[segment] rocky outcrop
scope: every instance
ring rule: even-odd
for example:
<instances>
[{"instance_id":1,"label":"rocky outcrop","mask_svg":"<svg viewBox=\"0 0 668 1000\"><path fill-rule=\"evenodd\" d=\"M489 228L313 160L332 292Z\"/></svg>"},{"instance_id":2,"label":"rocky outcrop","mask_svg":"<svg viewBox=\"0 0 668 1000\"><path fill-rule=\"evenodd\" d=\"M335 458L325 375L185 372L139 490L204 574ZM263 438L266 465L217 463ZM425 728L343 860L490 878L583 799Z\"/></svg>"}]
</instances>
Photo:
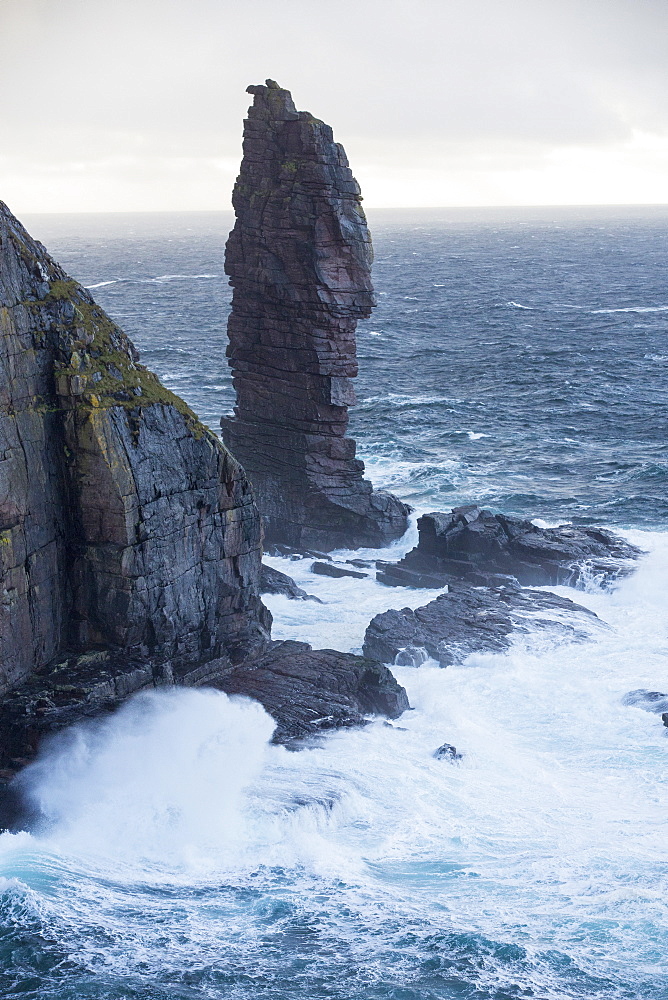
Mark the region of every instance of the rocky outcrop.
<instances>
[{"instance_id":1,"label":"rocky outcrop","mask_svg":"<svg viewBox=\"0 0 668 1000\"><path fill-rule=\"evenodd\" d=\"M578 585L590 579L605 585L629 573L641 551L613 533L600 528L583 528L567 525L547 529L538 527L528 521L468 506L453 509L450 513L429 513L418 519L419 544L396 564L378 563L377 581L391 585L432 588L447 585L451 580L464 579L476 585L502 584L507 576L526 586Z\"/></svg>"},{"instance_id":2,"label":"rocky outcrop","mask_svg":"<svg viewBox=\"0 0 668 1000\"><path fill-rule=\"evenodd\" d=\"M258 597L263 587L303 596L289 576L261 567L261 522L244 469L186 405L139 363L137 353L123 333L0 203L0 696L0 787L0 826L24 821L19 785L10 779L35 757L43 737L79 721L114 709L133 692L171 684L210 685L258 698L278 720L280 740L363 722L366 713L400 714L408 705L405 693L384 666L350 654L314 650L302 643L271 643L271 616Z\"/></svg>"},{"instance_id":3,"label":"rocky outcrop","mask_svg":"<svg viewBox=\"0 0 668 1000\"><path fill-rule=\"evenodd\" d=\"M342 146L334 142L331 128L308 113L296 111L290 93L269 80L266 85L247 88L255 97L244 128L244 156L232 198L237 219L226 248L226 270L234 290L228 329L228 354L236 391L235 416L221 420L224 439L249 473L266 527L267 542L328 551L340 547L381 546L404 534L408 508L394 497L375 491L363 477L364 464L355 457L356 443L346 435L349 405L355 400L351 379L357 374L355 330L358 319L369 315L374 303L370 274L372 249L357 182L352 175Z\"/></svg>"},{"instance_id":4,"label":"rocky outcrop","mask_svg":"<svg viewBox=\"0 0 668 1000\"><path fill-rule=\"evenodd\" d=\"M318 597L309 594L297 585L291 577L268 565L263 562L261 570L260 589L261 594L278 594L296 600L308 600L322 603Z\"/></svg>"},{"instance_id":5,"label":"rocky outcrop","mask_svg":"<svg viewBox=\"0 0 668 1000\"><path fill-rule=\"evenodd\" d=\"M271 618L259 599L261 523L243 468L182 401L141 365L131 343L79 284L70 279L0 203L0 695L43 670L59 656L83 654L91 650L122 651L127 659L141 661L157 679L168 683L201 664L217 659L235 663L266 642Z\"/></svg>"},{"instance_id":6,"label":"rocky outcrop","mask_svg":"<svg viewBox=\"0 0 668 1000\"><path fill-rule=\"evenodd\" d=\"M457 749L453 744L445 743L436 749L432 755L435 759L451 761L452 762L461 760L464 756L456 750Z\"/></svg>"},{"instance_id":7,"label":"rocky outcrop","mask_svg":"<svg viewBox=\"0 0 668 1000\"><path fill-rule=\"evenodd\" d=\"M646 689L636 689L625 695L622 701L623 705L637 707L649 712L662 715L668 711L668 693L655 691L651 691Z\"/></svg>"},{"instance_id":8,"label":"rocky outcrop","mask_svg":"<svg viewBox=\"0 0 668 1000\"><path fill-rule=\"evenodd\" d=\"M212 686L229 693L242 694L259 700L279 725L275 739L280 742L326 730L361 724L368 713L396 717L409 707L405 692L387 668L374 660L332 650L314 650L304 642L268 642L235 667L228 658L215 659L183 669L173 680L184 686ZM44 738L74 723L115 710L127 697L139 691L167 685L167 680L155 675L151 663L142 658L132 658L122 651L94 650L84 654L59 658L13 691L4 695L0 712L0 785L33 760Z\"/></svg>"},{"instance_id":9,"label":"rocky outcrop","mask_svg":"<svg viewBox=\"0 0 668 1000\"><path fill-rule=\"evenodd\" d=\"M363 649L364 655L388 663L418 666L429 658L435 659L442 666L463 662L471 653L484 652L499 653L509 649L514 636L521 634L538 633L556 643L585 640L591 637L593 630L606 627L594 613L570 600L548 592L524 589L511 582L496 588L474 587L462 582L456 582L429 604L416 609L389 610L374 617L366 630Z\"/></svg>"},{"instance_id":10,"label":"rocky outcrop","mask_svg":"<svg viewBox=\"0 0 668 1000\"><path fill-rule=\"evenodd\" d=\"M286 641L274 643L262 656L238 667L213 685L230 694L244 694L258 700L278 723L273 742L290 743L331 729L361 725L366 715L383 715L394 719L410 707L406 693L387 668L372 658L361 657L332 650L314 650L306 643Z\"/></svg>"}]
</instances>

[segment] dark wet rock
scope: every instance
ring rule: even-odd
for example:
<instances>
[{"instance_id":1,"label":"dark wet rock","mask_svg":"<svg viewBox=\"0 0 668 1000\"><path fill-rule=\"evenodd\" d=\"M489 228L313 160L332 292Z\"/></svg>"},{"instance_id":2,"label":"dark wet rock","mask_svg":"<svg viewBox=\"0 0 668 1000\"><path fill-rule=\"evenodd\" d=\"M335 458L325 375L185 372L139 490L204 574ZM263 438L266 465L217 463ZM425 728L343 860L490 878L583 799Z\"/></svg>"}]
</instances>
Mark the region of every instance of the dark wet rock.
<instances>
[{"instance_id":1,"label":"dark wet rock","mask_svg":"<svg viewBox=\"0 0 668 1000\"><path fill-rule=\"evenodd\" d=\"M368 578L368 574L352 570L348 570L342 567L331 564L333 563L318 562L314 562L311 568L311 572L315 574L335 578L350 577L360 579Z\"/></svg>"},{"instance_id":2,"label":"dark wet rock","mask_svg":"<svg viewBox=\"0 0 668 1000\"><path fill-rule=\"evenodd\" d=\"M450 585L449 590L425 606L415 609L390 610L374 617L366 630L363 650L365 655L387 663L418 665L424 661L424 652L444 666L462 661L473 652L503 652L509 648L514 634L536 632L547 634L555 642L581 641L590 638L593 627L606 627L594 613L567 599L548 592L523 589L516 584L493 588L481 588L458 582Z\"/></svg>"},{"instance_id":3,"label":"dark wet rock","mask_svg":"<svg viewBox=\"0 0 668 1000\"><path fill-rule=\"evenodd\" d=\"M291 599L308 600L323 603L318 597L309 594L298 586L290 576L263 563L261 568L260 589L261 594L269 593L282 595Z\"/></svg>"},{"instance_id":4,"label":"dark wet rock","mask_svg":"<svg viewBox=\"0 0 668 1000\"><path fill-rule=\"evenodd\" d=\"M356 559L345 559L346 564L354 566L357 568L361 568L368 569L374 567L374 562L368 560Z\"/></svg>"},{"instance_id":5,"label":"dark wet rock","mask_svg":"<svg viewBox=\"0 0 668 1000\"><path fill-rule=\"evenodd\" d=\"M527 521L469 506L456 508L448 513L430 513L418 519L419 545L396 564L378 563L377 581L392 585L432 588L445 585L452 579L464 579L477 586L500 586L509 577L526 586L578 585L592 578L604 585L632 572L634 561L642 554L640 550L613 533L603 529L565 525L554 528L540 528Z\"/></svg>"},{"instance_id":6,"label":"dark wet rock","mask_svg":"<svg viewBox=\"0 0 668 1000\"><path fill-rule=\"evenodd\" d=\"M238 667L213 685L229 694L244 694L258 700L278 723L274 741L284 743L310 736L326 730L363 724L365 715L375 714L396 718L410 707L406 693L386 667L372 659L331 650L314 650L306 643L288 641L273 643L269 650L246 665Z\"/></svg>"},{"instance_id":7,"label":"dark wet rock","mask_svg":"<svg viewBox=\"0 0 668 1000\"><path fill-rule=\"evenodd\" d=\"M432 756L437 759L455 761L463 759L463 755L457 751L456 747L450 744L446 743L435 750Z\"/></svg>"},{"instance_id":8,"label":"dark wet rock","mask_svg":"<svg viewBox=\"0 0 668 1000\"><path fill-rule=\"evenodd\" d=\"M78 283L71 280L0 202L0 694L15 687L64 654L106 649L149 664L153 675L167 678L216 658L237 662L267 641L271 617L260 601L261 522L244 470L210 430L140 362L132 344Z\"/></svg>"},{"instance_id":9,"label":"dark wet rock","mask_svg":"<svg viewBox=\"0 0 668 1000\"><path fill-rule=\"evenodd\" d=\"M331 561L332 557L327 553L316 550L301 549L298 553L292 546L268 542L265 538L263 547L265 555L286 557L292 560L298 560L306 557L328 561Z\"/></svg>"},{"instance_id":10,"label":"dark wet rock","mask_svg":"<svg viewBox=\"0 0 668 1000\"><path fill-rule=\"evenodd\" d=\"M357 183L351 174L343 147L334 142L331 128L308 113L296 111L290 93L269 80L266 86L248 87L255 98L244 127L243 160L232 198L237 219L226 248L226 269L235 292L228 327L228 355L237 396L234 417L220 420L225 441L248 470L265 523L267 543L287 545L302 550L381 546L404 534L408 508L393 496L375 491L364 477L364 463L355 457L356 443L346 435L349 405L355 400L352 382L357 373L355 330L358 319L369 316L374 304L370 273L372 248Z\"/></svg>"},{"instance_id":11,"label":"dark wet rock","mask_svg":"<svg viewBox=\"0 0 668 1000\"><path fill-rule=\"evenodd\" d=\"M95 717L118 708L125 699L138 691L172 685L197 686L205 685L234 669L228 657L217 659L168 672L160 669L152 662L129 656L123 652L106 650L92 650L83 654L60 658L32 674L26 682L3 696L0 711L0 776L8 778L33 760L44 738L84 719Z\"/></svg>"},{"instance_id":12,"label":"dark wet rock","mask_svg":"<svg viewBox=\"0 0 668 1000\"><path fill-rule=\"evenodd\" d=\"M658 714L662 714L668 711L668 694L656 691L652 691L645 689L637 689L626 694L621 702L625 705L637 707L649 712Z\"/></svg>"},{"instance_id":13,"label":"dark wet rock","mask_svg":"<svg viewBox=\"0 0 668 1000\"><path fill-rule=\"evenodd\" d=\"M668 713L663 713L661 717L662 719L663 725L668 728Z\"/></svg>"}]
</instances>

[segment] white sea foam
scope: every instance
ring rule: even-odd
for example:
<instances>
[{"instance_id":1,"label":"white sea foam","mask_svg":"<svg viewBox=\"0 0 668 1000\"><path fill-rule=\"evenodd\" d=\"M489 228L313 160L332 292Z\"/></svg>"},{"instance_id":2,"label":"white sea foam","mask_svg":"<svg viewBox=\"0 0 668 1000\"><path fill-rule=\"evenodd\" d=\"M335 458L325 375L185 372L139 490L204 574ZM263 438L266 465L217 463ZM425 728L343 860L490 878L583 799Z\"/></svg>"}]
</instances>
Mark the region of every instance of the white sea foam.
<instances>
[{"instance_id":1,"label":"white sea foam","mask_svg":"<svg viewBox=\"0 0 668 1000\"><path fill-rule=\"evenodd\" d=\"M664 312L668 311L668 305L662 305L660 306L637 306L613 308L604 308L591 310L591 314L631 313L647 313Z\"/></svg>"},{"instance_id":2,"label":"white sea foam","mask_svg":"<svg viewBox=\"0 0 668 1000\"><path fill-rule=\"evenodd\" d=\"M266 937L266 914L293 901L334 942L320 962L332 962L333 950L354 947L372 977L376 960L410 924L418 957L422 939L451 928L479 932L485 940L519 942L531 955L566 954L577 969L634 983L636 977L660 975L668 937L665 876L661 874L668 802L665 730L656 716L622 703L628 689L665 689L665 615L668 536L635 532L629 537L651 551L636 574L611 593L558 591L585 604L612 625L585 644L561 646L521 638L507 655L474 655L457 667L394 668L414 708L391 726L380 720L361 730L343 731L298 754L267 745L273 724L258 706L209 691L164 691L136 699L109 720L81 727L31 771L34 794L57 826L43 837L1 844L6 888L66 945L81 966L141 975L206 966L261 968L268 956L254 950ZM382 587L372 581L336 580L309 575L308 560L269 560L328 601L327 606L273 599L278 635L309 639L314 645L359 646L362 622L383 607L425 603L433 594ZM552 979L536 979L534 993L548 1000L572 995ZM458 765L434 759L433 751L447 741L465 755Z\"/></svg>"},{"instance_id":3,"label":"white sea foam","mask_svg":"<svg viewBox=\"0 0 668 1000\"><path fill-rule=\"evenodd\" d=\"M24 772L23 779L33 801L56 828L53 840L62 851L79 855L98 854L133 863L146 859L178 866L193 861L210 846L216 853L237 851L245 836L240 805L244 790L260 772L265 748L275 725L259 704L211 690L173 689L136 695L111 718L80 724L54 739L48 752Z\"/></svg>"},{"instance_id":4,"label":"white sea foam","mask_svg":"<svg viewBox=\"0 0 668 1000\"><path fill-rule=\"evenodd\" d=\"M106 280L94 284L83 286L89 290L113 284L163 284L168 283L174 280L189 280L212 279L220 277L218 274L198 274L194 275L180 274L167 274L149 278L127 278Z\"/></svg>"}]
</instances>

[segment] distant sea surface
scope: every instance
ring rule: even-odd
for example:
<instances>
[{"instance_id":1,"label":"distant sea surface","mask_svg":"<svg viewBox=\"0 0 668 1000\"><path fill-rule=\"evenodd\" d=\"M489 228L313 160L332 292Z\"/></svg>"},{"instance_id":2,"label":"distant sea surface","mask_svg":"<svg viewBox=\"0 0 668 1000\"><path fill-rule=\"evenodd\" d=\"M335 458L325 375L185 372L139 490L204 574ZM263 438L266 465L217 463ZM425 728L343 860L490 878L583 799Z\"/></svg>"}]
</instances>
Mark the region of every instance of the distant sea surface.
<instances>
[{"instance_id":1,"label":"distant sea surface","mask_svg":"<svg viewBox=\"0 0 668 1000\"><path fill-rule=\"evenodd\" d=\"M625 692L641 688L668 692L668 283L668 207L421 210L370 213L378 307L358 329L358 401L349 425L370 478L424 512L470 502L548 523L602 524L620 531L648 552L636 573L613 592L558 590L598 613L609 627L583 645L544 646L538 634L521 637L507 655L473 657L456 667L394 668L415 709L396 723L341 733L298 755L267 745L272 723L258 706L205 691L163 693L132 702L109 722L80 730L47 754L34 773L35 792L55 821L48 834L0 837L0 994L7 997L321 1000L666 1000L668 996L668 769L668 731L657 716L623 704ZM230 298L222 257L232 215L191 213L166 215L29 217L21 220L131 337L146 363L214 429L235 401L224 350ZM370 617L387 608L424 604L434 593L386 588L372 580L333 580L310 574L311 560L271 560L325 604L270 598L276 636L357 651ZM465 754L459 766L433 759L433 750L447 740ZM395 558L413 543L416 529L382 555Z\"/></svg>"}]
</instances>

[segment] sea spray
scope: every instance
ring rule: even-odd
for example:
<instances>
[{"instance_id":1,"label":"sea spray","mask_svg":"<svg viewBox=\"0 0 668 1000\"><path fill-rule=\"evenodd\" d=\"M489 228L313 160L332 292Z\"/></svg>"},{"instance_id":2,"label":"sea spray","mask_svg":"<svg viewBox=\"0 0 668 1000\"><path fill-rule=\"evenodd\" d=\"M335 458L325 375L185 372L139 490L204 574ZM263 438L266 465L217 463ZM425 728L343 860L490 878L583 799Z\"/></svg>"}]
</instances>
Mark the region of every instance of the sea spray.
<instances>
[{"instance_id":1,"label":"sea spray","mask_svg":"<svg viewBox=\"0 0 668 1000\"><path fill-rule=\"evenodd\" d=\"M21 785L49 828L49 838L67 852L100 854L119 859L145 858L178 865L211 847L216 853L237 851L245 836L241 804L244 791L258 775L275 724L258 703L210 690L176 689L139 693L111 717L84 722L52 738L37 761L22 772Z\"/></svg>"}]
</instances>

